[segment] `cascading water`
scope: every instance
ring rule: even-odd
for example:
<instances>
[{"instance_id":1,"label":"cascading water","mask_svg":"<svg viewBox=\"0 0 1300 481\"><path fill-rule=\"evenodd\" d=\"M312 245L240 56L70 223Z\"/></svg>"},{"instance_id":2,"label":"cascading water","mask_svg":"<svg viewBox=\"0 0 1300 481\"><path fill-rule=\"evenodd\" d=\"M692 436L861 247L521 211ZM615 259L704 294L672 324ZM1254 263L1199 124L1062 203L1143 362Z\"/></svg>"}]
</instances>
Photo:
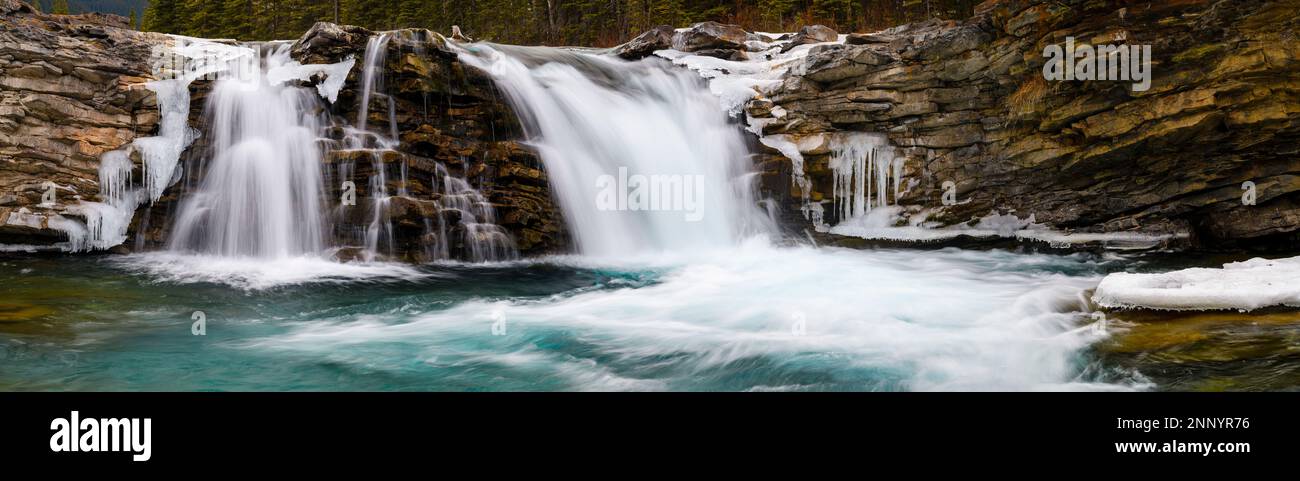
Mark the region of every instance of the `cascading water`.
<instances>
[{"instance_id":1,"label":"cascading water","mask_svg":"<svg viewBox=\"0 0 1300 481\"><path fill-rule=\"evenodd\" d=\"M171 236L171 250L231 257L236 256L279 258L319 252L325 247L325 227L322 211L321 152L316 143L321 122L314 112L321 111L318 98L308 90L271 83L264 72L289 64L288 45L279 45L265 60L265 70L218 80L207 101L206 112L210 120L212 156L199 189L184 201Z\"/></svg>"},{"instance_id":2,"label":"cascading water","mask_svg":"<svg viewBox=\"0 0 1300 481\"><path fill-rule=\"evenodd\" d=\"M462 61L488 71L516 109L531 144L538 149L579 250L586 255L608 256L650 251L672 251L733 246L747 236L775 231L774 223L756 204L750 183L748 155L740 127L731 123L703 82L693 74L657 60L631 63L592 53L550 48L476 44L459 46Z\"/></svg>"},{"instance_id":3,"label":"cascading water","mask_svg":"<svg viewBox=\"0 0 1300 481\"><path fill-rule=\"evenodd\" d=\"M383 74L386 53L394 33L382 33L369 39L361 74L360 101L356 122L343 128L343 138L323 142L321 137L332 120L325 113L321 100L308 89L286 84L292 80L305 80L319 73L325 76L317 85L320 97L334 102L353 61L330 65L301 65L289 57L289 43L266 43L270 53L260 60L256 52L264 45L242 46L219 45L229 61L210 71L218 76L205 109L211 133L208 157L196 190L184 198L169 238L169 249L175 252L227 257L280 258L325 254L332 225L347 225L346 206L341 205L328 217L323 160L331 148L344 159L331 174L329 182L350 180L356 171L352 158L370 159L368 219L355 237L345 234L343 241L356 240L361 246L366 261L393 256L395 238L390 212L390 167L397 174L396 196L408 196L406 159L397 149L396 102L385 90ZM431 259L448 259L454 257L448 235L461 235L464 259L475 261L506 260L517 256L513 241L505 230L494 223L493 207L482 194L438 164L433 180L439 234L426 236L431 245L424 249ZM388 125L380 132L371 130L369 123L374 99L387 113ZM112 187L122 182L117 163L106 162L104 176ZM434 223L425 220L431 235ZM107 192L116 193L120 188L110 187ZM446 216L457 219L449 226Z\"/></svg>"},{"instance_id":4,"label":"cascading water","mask_svg":"<svg viewBox=\"0 0 1300 481\"><path fill-rule=\"evenodd\" d=\"M387 91L383 74L389 46L395 40L419 50L422 40L411 37L411 31L379 33L368 40L364 57L357 118L354 124L345 128L342 150L362 153L372 161L372 174L368 180L370 211L369 220L361 237L367 261L392 254L394 250L394 232L389 210L394 194L390 194L387 154L398 159L396 197L408 197L408 168L405 157L395 152L399 142L395 99ZM433 221L425 220L426 238L434 241L424 249L430 259L453 259L451 235L458 233L463 249L463 259L475 262L506 260L518 257L514 241L505 229L496 224L492 205L485 196L464 179L454 176L442 164L437 164L431 181L437 206L436 233ZM379 103L389 121L385 131L379 133L369 125L374 103ZM340 163L338 178L350 178L355 167L350 160ZM455 219L454 225L449 225L448 216ZM344 216L341 209L337 216Z\"/></svg>"},{"instance_id":5,"label":"cascading water","mask_svg":"<svg viewBox=\"0 0 1300 481\"><path fill-rule=\"evenodd\" d=\"M723 390L1125 389L1145 386L1090 361L1083 348L1109 335L1103 313L1093 312L1085 293L1108 271L1125 267L1106 258L949 249L928 252L778 246L749 234L770 232L771 222L755 204L742 135L700 80L659 60L628 62L568 50L466 45L461 58L492 73L520 114L583 253L621 257L564 256L471 267L329 262L314 252L328 246L325 183L335 187L374 162L369 195L376 202L435 204L439 214L424 217L428 258L502 259L515 255L508 235L496 225L492 205L463 177L437 164L424 200L406 198L404 156L396 150L394 98L383 93L383 43L408 40L396 34L373 38L362 71L362 116L323 128L319 102L308 89L283 86L285 80L327 74L315 87L332 103L353 64L298 65L278 50L265 59L265 80L220 79L208 100L211 155L206 168L186 169L196 182L176 222L172 248L211 256L152 254L72 266L47 272L109 269L115 278L125 269L157 282L117 283L139 291L98 302L53 306L62 318L95 320L77 327L78 376L53 376L49 386L95 389L285 389L650 389ZM834 215L841 223L896 209L901 169L880 136L848 134L828 140L835 179ZM138 205L175 178L176 160L147 154L148 181L133 181L129 151L106 156L100 174L105 205ZM241 290L236 308L222 310L221 349L158 349L159 336L134 334L138 325L190 327L189 312L214 300L233 298L229 285ZM631 175L677 175L680 196L649 210L635 210ZM386 255L387 207L356 207L354 246L368 245L373 256ZM802 174L799 138L768 135L762 141L790 156L798 189L807 196L811 179ZM80 230L82 243L105 241L119 226L111 222ZM35 284L27 268L8 275L0 264L0 281L19 288ZM49 373L46 363L17 362L0 379L14 385L10 372ZM192 132L167 128L166 146L186 144ZM698 186L698 211L687 210L684 188ZM372 105L389 112L387 128L372 125ZM79 279L86 290L103 289L104 274ZM318 168L333 154L341 160L330 173ZM613 185L615 212L601 199ZM174 107L178 96L160 96L160 104ZM107 313L133 322L99 322ZM807 202L805 212L815 216L822 204ZM180 107L164 109L164 115L188 115ZM319 289L319 283L341 283L347 288ZM244 47L210 47L230 54Z\"/></svg>"},{"instance_id":6,"label":"cascading water","mask_svg":"<svg viewBox=\"0 0 1300 481\"><path fill-rule=\"evenodd\" d=\"M491 203L465 180L451 175L444 166L439 165L435 174L434 185L441 209L445 211L453 211L458 218L458 223L464 231L466 257L475 262L508 259L516 256L514 243L507 232L495 223L495 213ZM446 214L439 213L440 232L438 249L445 252L449 249L446 242L447 233Z\"/></svg>"}]
</instances>

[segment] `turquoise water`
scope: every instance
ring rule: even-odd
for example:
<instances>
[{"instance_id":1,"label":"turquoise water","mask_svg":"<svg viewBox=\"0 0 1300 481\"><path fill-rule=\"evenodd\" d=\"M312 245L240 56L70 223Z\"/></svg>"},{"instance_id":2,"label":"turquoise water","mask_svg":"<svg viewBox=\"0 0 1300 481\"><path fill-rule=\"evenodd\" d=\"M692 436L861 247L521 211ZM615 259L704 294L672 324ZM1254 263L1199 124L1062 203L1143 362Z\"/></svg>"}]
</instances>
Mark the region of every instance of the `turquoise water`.
<instances>
[{"instance_id":1,"label":"turquoise water","mask_svg":"<svg viewBox=\"0 0 1300 481\"><path fill-rule=\"evenodd\" d=\"M1095 350L1117 335L1111 323L1087 306L1086 297L1104 273L1125 266L1125 260L1085 255L1062 256L991 251L916 251L780 248L754 242L733 250L616 260L564 257L491 265L338 264L309 258L274 261L151 255L74 257L23 257L0 260L0 390L385 390L1104 390L1152 388L1138 363L1101 364ZM195 311L206 317L206 335L192 335Z\"/></svg>"}]
</instances>

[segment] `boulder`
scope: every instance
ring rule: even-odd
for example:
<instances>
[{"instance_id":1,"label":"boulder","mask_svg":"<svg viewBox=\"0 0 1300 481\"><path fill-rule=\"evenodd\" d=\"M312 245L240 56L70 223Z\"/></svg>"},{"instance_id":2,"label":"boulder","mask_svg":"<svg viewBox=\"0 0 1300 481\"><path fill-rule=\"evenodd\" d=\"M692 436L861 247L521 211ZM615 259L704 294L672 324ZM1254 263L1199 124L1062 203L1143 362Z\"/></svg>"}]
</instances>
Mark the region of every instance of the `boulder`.
<instances>
[{"instance_id":1,"label":"boulder","mask_svg":"<svg viewBox=\"0 0 1300 481\"><path fill-rule=\"evenodd\" d=\"M749 33L738 26L709 21L695 24L688 29L674 33L672 41L672 48L686 52L720 49L727 50L737 50L744 49L746 42L749 38Z\"/></svg>"},{"instance_id":2,"label":"boulder","mask_svg":"<svg viewBox=\"0 0 1300 481\"><path fill-rule=\"evenodd\" d=\"M652 55L655 51L673 48L673 39L674 29L667 25L660 25L642 33L628 42L615 48L612 53L622 58L630 60L637 60Z\"/></svg>"},{"instance_id":3,"label":"boulder","mask_svg":"<svg viewBox=\"0 0 1300 481\"><path fill-rule=\"evenodd\" d=\"M28 4L15 0L0 0L0 115L0 244L31 246L35 250L55 249L69 240L68 231L86 220L78 207L81 201L101 201L98 166L102 154L124 147L138 137L151 135L159 128L155 94L144 86L153 76L150 61L153 46L169 40L165 35L131 30L125 17L104 14L48 15L33 10ZM137 186L143 174L137 157L131 175ZM52 183L55 196L53 203L42 202Z\"/></svg>"},{"instance_id":4,"label":"boulder","mask_svg":"<svg viewBox=\"0 0 1300 481\"><path fill-rule=\"evenodd\" d=\"M895 40L894 36L877 33L867 33L863 34L857 33L853 33L846 36L845 43L849 45L889 44Z\"/></svg>"},{"instance_id":5,"label":"boulder","mask_svg":"<svg viewBox=\"0 0 1300 481\"><path fill-rule=\"evenodd\" d=\"M800 45L819 43L833 42L838 40L839 34L834 30L823 25L808 25L800 28L798 32L794 35L786 45L782 47L782 52L786 52Z\"/></svg>"}]
</instances>

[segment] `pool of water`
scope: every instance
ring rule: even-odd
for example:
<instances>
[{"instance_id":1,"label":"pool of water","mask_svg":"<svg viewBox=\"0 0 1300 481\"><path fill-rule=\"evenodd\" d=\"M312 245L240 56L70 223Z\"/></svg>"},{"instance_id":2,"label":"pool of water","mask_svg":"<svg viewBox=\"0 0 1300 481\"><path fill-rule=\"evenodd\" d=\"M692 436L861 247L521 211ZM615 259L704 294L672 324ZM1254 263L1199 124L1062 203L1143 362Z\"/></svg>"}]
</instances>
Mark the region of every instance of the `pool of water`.
<instances>
[{"instance_id":1,"label":"pool of water","mask_svg":"<svg viewBox=\"0 0 1300 481\"><path fill-rule=\"evenodd\" d=\"M12 257L0 262L0 390L712 390L797 391L842 390L1001 390L1288 389L1300 384L1300 320L1290 312L1167 317L1095 312L1086 299L1105 273L1143 265L1139 259L1081 254L1059 255L950 249L928 251L779 247L758 240L724 251L614 259L562 256L499 264L340 264L312 258L245 260L159 254L76 257ZM196 319L204 320L205 335L194 335Z\"/></svg>"}]
</instances>

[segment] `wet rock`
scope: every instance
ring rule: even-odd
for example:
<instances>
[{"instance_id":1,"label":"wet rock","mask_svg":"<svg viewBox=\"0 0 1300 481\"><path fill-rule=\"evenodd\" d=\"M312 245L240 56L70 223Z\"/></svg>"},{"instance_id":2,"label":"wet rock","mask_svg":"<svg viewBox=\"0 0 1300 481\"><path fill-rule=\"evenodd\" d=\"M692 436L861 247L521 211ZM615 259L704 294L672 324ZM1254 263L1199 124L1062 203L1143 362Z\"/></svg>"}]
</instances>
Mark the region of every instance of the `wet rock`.
<instances>
[{"instance_id":1,"label":"wet rock","mask_svg":"<svg viewBox=\"0 0 1300 481\"><path fill-rule=\"evenodd\" d=\"M883 44L888 44L894 41L896 38L892 36L875 33L866 33L864 34L856 33L846 35L845 43L849 45L860 45Z\"/></svg>"},{"instance_id":2,"label":"wet rock","mask_svg":"<svg viewBox=\"0 0 1300 481\"><path fill-rule=\"evenodd\" d=\"M347 53L354 53L360 45L362 51L372 32L361 27L335 24L327 22L317 22L295 42L290 53L293 57L305 63L326 63L324 59L341 58Z\"/></svg>"},{"instance_id":3,"label":"wet rock","mask_svg":"<svg viewBox=\"0 0 1300 481\"><path fill-rule=\"evenodd\" d=\"M727 49L706 49L693 52L696 55L711 57L725 60L740 61L748 60L748 56L745 51L741 50Z\"/></svg>"},{"instance_id":4,"label":"wet rock","mask_svg":"<svg viewBox=\"0 0 1300 481\"><path fill-rule=\"evenodd\" d=\"M801 27L800 29L780 51L786 52L800 45L829 42L833 42L838 40L839 34L834 30L823 25L812 25Z\"/></svg>"},{"instance_id":5,"label":"wet rock","mask_svg":"<svg viewBox=\"0 0 1300 481\"><path fill-rule=\"evenodd\" d=\"M669 25L659 25L639 35L628 42L614 49L614 54L622 58L630 60L637 60L652 55L654 51L672 48L673 37L675 30Z\"/></svg>"},{"instance_id":6,"label":"wet rock","mask_svg":"<svg viewBox=\"0 0 1300 481\"><path fill-rule=\"evenodd\" d=\"M510 233L522 254L531 255L564 251L569 245L563 221L551 195L549 182L537 153L522 143L524 136L518 118L487 73L461 63L438 34L422 29L408 29L391 32L384 73L394 108L399 144L394 152L383 152L379 164L386 168L389 194L405 189L408 195L391 197L386 214L394 224L394 259L418 262L430 260L430 247L440 241L449 243L453 257L464 257L457 242L464 234L456 232L430 233L430 227L442 225L452 228L460 221L460 213L451 209L439 210L436 201L442 194L433 184L446 175L467 179L494 207L498 223ZM305 62L332 63L347 57L362 58L371 32L362 28L321 23L296 42L291 54ZM327 161L335 172L340 164L352 165L354 178L366 179L374 174L374 154L367 151L335 151ZM357 65L331 110L340 119L355 119L359 109L359 84L361 65ZM369 214L349 218L336 230L363 229ZM386 109L370 109L372 125L387 125L390 120ZM370 195L365 181L356 183L358 196ZM340 196L337 186L330 186L329 196ZM406 169L404 185L398 173L403 165ZM330 134L342 138L342 130ZM447 240L428 236L447 235Z\"/></svg>"},{"instance_id":7,"label":"wet rock","mask_svg":"<svg viewBox=\"0 0 1300 481\"><path fill-rule=\"evenodd\" d=\"M704 50L737 50L744 49L749 36L748 32L738 26L709 21L695 24L688 29L675 33L672 42L673 48L686 52L694 52Z\"/></svg>"},{"instance_id":8,"label":"wet rock","mask_svg":"<svg viewBox=\"0 0 1300 481\"><path fill-rule=\"evenodd\" d=\"M1245 2L1167 2L1136 10L1119 1L1001 0L981 3L974 17L960 22L924 21L870 34L850 34L844 45L817 46L779 87L765 93L773 105L751 103L759 114L780 107L786 116L763 127L766 133L788 133L805 139L833 132L857 131L886 133L902 159L907 173L900 204L943 224L961 223L993 212L1012 213L1064 231L1175 233L1188 235L1196 248L1293 249L1300 246L1300 186L1288 176L1300 170L1300 98L1294 80L1300 68L1300 39L1295 16L1279 14L1300 8L1300 0ZM1042 75L1044 46L1063 43L1067 36L1089 44L1154 45L1152 89L1134 92L1129 81L1046 81ZM805 152L813 198L831 198L834 179L825 154ZM799 210L802 202L787 178L773 195L790 199L787 210ZM943 182L958 184L959 205L941 204ZM1255 205L1242 205L1243 183L1250 181L1259 194Z\"/></svg>"}]
</instances>

